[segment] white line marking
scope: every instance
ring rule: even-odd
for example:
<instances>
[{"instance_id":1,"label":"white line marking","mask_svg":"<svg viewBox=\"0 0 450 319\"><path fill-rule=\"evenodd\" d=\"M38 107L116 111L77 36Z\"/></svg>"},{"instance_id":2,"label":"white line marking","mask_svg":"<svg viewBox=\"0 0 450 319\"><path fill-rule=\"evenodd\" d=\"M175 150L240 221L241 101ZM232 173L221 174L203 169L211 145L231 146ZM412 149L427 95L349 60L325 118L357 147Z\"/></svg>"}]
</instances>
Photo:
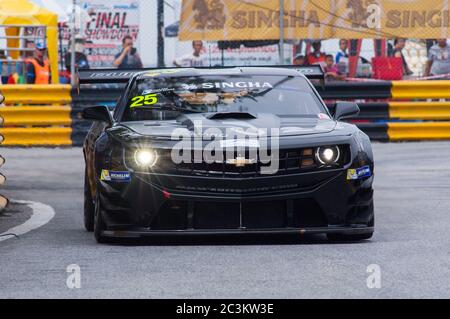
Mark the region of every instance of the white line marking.
<instances>
[{"instance_id":1,"label":"white line marking","mask_svg":"<svg viewBox=\"0 0 450 319\"><path fill-rule=\"evenodd\" d=\"M48 223L52 220L55 215L55 211L52 207L39 202L23 201L11 201L11 203L16 204L21 204L26 205L32 209L32 216L24 223L8 230L2 234L0 234L0 242L16 237L9 235L6 234L12 234L19 236L23 235L31 231L41 227ZM6 235L8 236L2 236Z\"/></svg>"}]
</instances>

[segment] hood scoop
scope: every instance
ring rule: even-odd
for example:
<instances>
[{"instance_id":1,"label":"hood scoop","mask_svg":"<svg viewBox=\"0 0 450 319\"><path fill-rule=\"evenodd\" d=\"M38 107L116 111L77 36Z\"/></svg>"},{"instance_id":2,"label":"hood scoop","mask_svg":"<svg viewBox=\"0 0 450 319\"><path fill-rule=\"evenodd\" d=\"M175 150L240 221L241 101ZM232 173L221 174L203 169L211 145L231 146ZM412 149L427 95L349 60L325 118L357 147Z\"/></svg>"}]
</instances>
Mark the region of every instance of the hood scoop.
<instances>
[{"instance_id":1,"label":"hood scoop","mask_svg":"<svg viewBox=\"0 0 450 319\"><path fill-rule=\"evenodd\" d=\"M206 118L212 120L237 119L240 120L250 120L255 119L258 117L257 116L251 113L245 112L220 112L218 113L214 113L207 116Z\"/></svg>"},{"instance_id":2,"label":"hood scoop","mask_svg":"<svg viewBox=\"0 0 450 319\"><path fill-rule=\"evenodd\" d=\"M253 120L257 119L256 115L250 113L244 112L220 112L206 115L204 114L186 114L179 116L176 120L176 122L184 126L191 131L195 129L195 124L201 124L206 127L229 127L234 125L240 126L235 122L226 124L226 122L221 122L219 121L232 120Z\"/></svg>"}]
</instances>

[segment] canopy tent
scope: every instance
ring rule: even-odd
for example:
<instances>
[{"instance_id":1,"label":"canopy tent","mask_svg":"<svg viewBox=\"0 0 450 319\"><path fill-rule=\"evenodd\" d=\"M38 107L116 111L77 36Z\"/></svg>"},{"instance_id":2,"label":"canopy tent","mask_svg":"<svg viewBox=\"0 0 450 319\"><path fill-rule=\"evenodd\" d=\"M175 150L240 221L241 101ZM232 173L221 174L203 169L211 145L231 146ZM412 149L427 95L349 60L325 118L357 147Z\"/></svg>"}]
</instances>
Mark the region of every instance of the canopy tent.
<instances>
[{"instance_id":1,"label":"canopy tent","mask_svg":"<svg viewBox=\"0 0 450 319\"><path fill-rule=\"evenodd\" d=\"M8 48L19 48L20 44L20 29L24 27L46 27L46 35L49 58L52 70L52 83L59 83L58 68L58 16L54 13L38 6L27 0L0 0L0 26L8 26L5 31L8 38L7 43ZM16 59L19 58L20 52L18 51L12 51L11 56Z\"/></svg>"}]
</instances>

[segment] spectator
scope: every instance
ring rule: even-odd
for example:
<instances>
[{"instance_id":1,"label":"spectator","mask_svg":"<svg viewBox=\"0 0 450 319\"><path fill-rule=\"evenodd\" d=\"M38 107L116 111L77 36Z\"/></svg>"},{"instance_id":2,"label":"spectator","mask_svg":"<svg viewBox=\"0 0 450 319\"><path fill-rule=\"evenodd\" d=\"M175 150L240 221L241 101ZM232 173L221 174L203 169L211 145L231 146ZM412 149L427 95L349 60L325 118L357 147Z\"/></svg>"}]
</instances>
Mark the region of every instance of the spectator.
<instances>
[{"instance_id":1,"label":"spectator","mask_svg":"<svg viewBox=\"0 0 450 319\"><path fill-rule=\"evenodd\" d=\"M34 52L32 50L28 50L23 53L23 59L27 60L31 58L33 58ZM30 49L34 49L35 47L35 42L32 40L25 40L25 48Z\"/></svg>"},{"instance_id":2,"label":"spectator","mask_svg":"<svg viewBox=\"0 0 450 319\"><path fill-rule=\"evenodd\" d=\"M6 56L4 51L2 49L0 52L0 84L6 84L8 81L9 74L8 73L8 67L7 56Z\"/></svg>"},{"instance_id":3,"label":"spectator","mask_svg":"<svg viewBox=\"0 0 450 319\"><path fill-rule=\"evenodd\" d=\"M132 36L125 36L122 41L123 45L123 48L121 52L115 56L115 60L113 64L120 69L133 69L142 68L143 66L141 59L137 51L133 46L134 45Z\"/></svg>"},{"instance_id":4,"label":"spectator","mask_svg":"<svg viewBox=\"0 0 450 319\"><path fill-rule=\"evenodd\" d=\"M430 49L428 55L428 61L426 65L425 72L425 76L436 75L442 75L450 73L450 49L447 43L447 39L437 39L437 44L433 45Z\"/></svg>"},{"instance_id":5,"label":"spectator","mask_svg":"<svg viewBox=\"0 0 450 319\"><path fill-rule=\"evenodd\" d=\"M319 40L313 40L312 42L313 52L308 54L306 63L309 65L321 64L323 67L325 64L325 60L326 54L322 52L321 51L321 41Z\"/></svg>"},{"instance_id":6,"label":"spectator","mask_svg":"<svg viewBox=\"0 0 450 319\"><path fill-rule=\"evenodd\" d=\"M339 43L340 51L337 53L336 58L336 62L339 72L343 74L348 74L349 70L349 54L347 53L348 47L348 40L344 39L341 39Z\"/></svg>"},{"instance_id":7,"label":"spectator","mask_svg":"<svg viewBox=\"0 0 450 319\"><path fill-rule=\"evenodd\" d=\"M339 72L338 68L336 64L334 64L334 59L333 55L326 55L325 60L325 64L324 71L327 79L336 80L341 80L345 79L345 76Z\"/></svg>"},{"instance_id":8,"label":"spectator","mask_svg":"<svg viewBox=\"0 0 450 319\"><path fill-rule=\"evenodd\" d=\"M26 80L27 84L51 84L51 70L49 61L46 55L47 49L44 41L37 41L35 45L34 54L32 58L27 59L27 69Z\"/></svg>"},{"instance_id":9,"label":"spectator","mask_svg":"<svg viewBox=\"0 0 450 319\"><path fill-rule=\"evenodd\" d=\"M90 67L87 56L84 54L84 50L85 40L82 38L77 37L79 38L75 38L75 64L76 70L83 69L90 69ZM72 56L71 52L67 52L64 59L65 61L66 70L69 72L71 71L71 60Z\"/></svg>"},{"instance_id":10,"label":"spectator","mask_svg":"<svg viewBox=\"0 0 450 319\"><path fill-rule=\"evenodd\" d=\"M406 43L406 39L400 38L394 40L394 47L387 54L391 57L397 57L402 59L403 67L403 75L408 76L412 75L413 73L410 69L404 56L402 51L405 47Z\"/></svg>"},{"instance_id":11,"label":"spectator","mask_svg":"<svg viewBox=\"0 0 450 319\"><path fill-rule=\"evenodd\" d=\"M297 54L294 58L293 64L299 66L305 66L306 64L306 58L305 56L301 54Z\"/></svg>"},{"instance_id":12,"label":"spectator","mask_svg":"<svg viewBox=\"0 0 450 319\"><path fill-rule=\"evenodd\" d=\"M203 48L203 42L201 41L193 41L192 44L194 51L192 54L188 54L178 58L173 61L173 64L177 67L200 67L204 66L204 61L201 55Z\"/></svg>"}]
</instances>

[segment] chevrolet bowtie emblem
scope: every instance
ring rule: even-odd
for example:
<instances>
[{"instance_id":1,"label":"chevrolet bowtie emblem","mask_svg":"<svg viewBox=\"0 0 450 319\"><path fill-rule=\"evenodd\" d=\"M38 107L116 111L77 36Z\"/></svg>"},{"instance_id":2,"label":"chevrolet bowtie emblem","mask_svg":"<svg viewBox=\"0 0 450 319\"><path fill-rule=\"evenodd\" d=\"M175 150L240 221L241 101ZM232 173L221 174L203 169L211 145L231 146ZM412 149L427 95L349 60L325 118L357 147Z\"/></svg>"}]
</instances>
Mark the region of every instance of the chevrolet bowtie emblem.
<instances>
[{"instance_id":1,"label":"chevrolet bowtie emblem","mask_svg":"<svg viewBox=\"0 0 450 319\"><path fill-rule=\"evenodd\" d=\"M255 160L251 159L247 159L244 157L236 157L238 158L234 159L227 160L227 164L234 165L237 167L244 167L247 165L251 165L255 163Z\"/></svg>"}]
</instances>

